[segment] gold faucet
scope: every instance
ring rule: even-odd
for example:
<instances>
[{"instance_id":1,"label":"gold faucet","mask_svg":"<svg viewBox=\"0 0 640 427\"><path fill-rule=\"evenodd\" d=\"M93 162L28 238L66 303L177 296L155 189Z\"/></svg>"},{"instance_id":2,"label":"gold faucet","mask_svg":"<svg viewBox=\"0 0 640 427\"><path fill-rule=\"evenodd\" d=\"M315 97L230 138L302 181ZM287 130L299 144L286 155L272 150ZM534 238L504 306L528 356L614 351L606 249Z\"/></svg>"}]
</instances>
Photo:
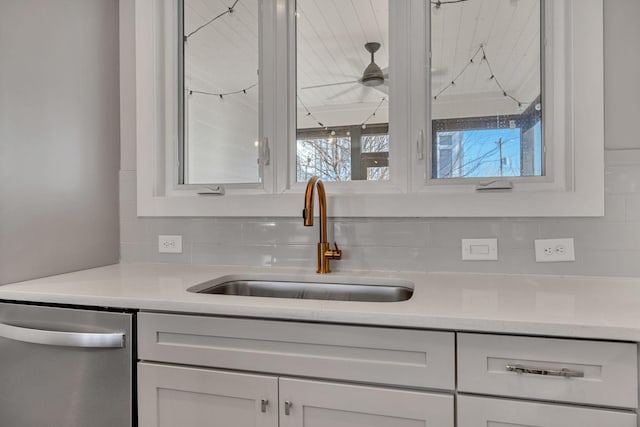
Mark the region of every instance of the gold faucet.
<instances>
[{"instance_id":1,"label":"gold faucet","mask_svg":"<svg viewBox=\"0 0 640 427\"><path fill-rule=\"evenodd\" d=\"M314 189L316 186L318 190L319 210L320 219L319 232L320 236L317 251L317 259L318 264L317 273L323 274L331 272L330 267L330 259L341 259L342 252L334 242L335 249L331 249L330 245L327 241L327 234L326 195L323 182L317 176L313 176L308 181L305 193L305 202L303 212L304 226L313 226L314 202Z\"/></svg>"}]
</instances>

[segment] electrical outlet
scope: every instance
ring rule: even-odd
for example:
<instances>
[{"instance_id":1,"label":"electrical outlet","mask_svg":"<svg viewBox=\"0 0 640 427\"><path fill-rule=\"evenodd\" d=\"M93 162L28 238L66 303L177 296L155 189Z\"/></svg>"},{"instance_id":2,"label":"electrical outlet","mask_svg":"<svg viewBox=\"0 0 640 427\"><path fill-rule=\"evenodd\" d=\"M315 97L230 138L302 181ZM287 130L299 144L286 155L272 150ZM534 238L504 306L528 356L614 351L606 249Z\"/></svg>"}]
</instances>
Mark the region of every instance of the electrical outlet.
<instances>
[{"instance_id":1,"label":"electrical outlet","mask_svg":"<svg viewBox=\"0 0 640 427\"><path fill-rule=\"evenodd\" d=\"M534 241L535 245L536 262L562 262L575 261L574 241L573 238L564 238L562 239L538 239Z\"/></svg>"},{"instance_id":2,"label":"electrical outlet","mask_svg":"<svg viewBox=\"0 0 640 427\"><path fill-rule=\"evenodd\" d=\"M182 253L182 235L158 235L158 253Z\"/></svg>"}]
</instances>

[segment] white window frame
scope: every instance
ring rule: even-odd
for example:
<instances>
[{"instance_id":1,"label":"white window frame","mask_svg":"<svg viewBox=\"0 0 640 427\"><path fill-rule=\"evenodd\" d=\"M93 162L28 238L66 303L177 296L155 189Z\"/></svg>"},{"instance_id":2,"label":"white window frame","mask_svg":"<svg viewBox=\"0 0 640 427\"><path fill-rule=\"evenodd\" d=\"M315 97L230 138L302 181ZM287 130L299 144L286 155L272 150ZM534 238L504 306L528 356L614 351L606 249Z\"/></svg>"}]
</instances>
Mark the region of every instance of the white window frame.
<instances>
[{"instance_id":1,"label":"white window frame","mask_svg":"<svg viewBox=\"0 0 640 427\"><path fill-rule=\"evenodd\" d=\"M604 119L603 0L546 0L545 69L545 140L557 147L546 170L551 172L542 180L515 179L512 192L479 193L468 183L440 183L447 180L431 180L429 153L431 130L427 73L430 68L427 44L429 6L424 0L393 0L394 7L390 9L391 27L398 29L390 39L394 77L390 82L390 131L392 135L391 182L374 184L365 182L327 183L329 216L346 217L532 217L599 216L604 215ZM177 186L177 55L176 2L172 0L136 0L136 83L138 216L270 216L297 217L301 213L303 184L295 183L295 156L290 144L295 144L295 49L294 0L263 0L260 101L262 105L261 140L269 141L270 163L264 166L263 186L259 188L229 188L225 196L205 196L197 194L204 186ZM422 148L422 161L417 155Z\"/></svg>"}]
</instances>

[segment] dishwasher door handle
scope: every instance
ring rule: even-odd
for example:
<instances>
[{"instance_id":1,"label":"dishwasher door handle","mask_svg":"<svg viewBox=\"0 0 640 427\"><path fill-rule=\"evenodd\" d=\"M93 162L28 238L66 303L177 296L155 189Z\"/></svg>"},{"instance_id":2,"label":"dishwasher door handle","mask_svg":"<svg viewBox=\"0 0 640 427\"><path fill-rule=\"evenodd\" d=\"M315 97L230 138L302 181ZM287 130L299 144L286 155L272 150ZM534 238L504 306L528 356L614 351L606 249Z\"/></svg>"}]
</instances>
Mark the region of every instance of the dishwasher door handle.
<instances>
[{"instance_id":1,"label":"dishwasher door handle","mask_svg":"<svg viewBox=\"0 0 640 427\"><path fill-rule=\"evenodd\" d=\"M92 348L123 348L125 345L125 333L89 333L67 332L35 329L20 327L0 323L0 336L12 340L30 343L45 345L69 347Z\"/></svg>"}]
</instances>

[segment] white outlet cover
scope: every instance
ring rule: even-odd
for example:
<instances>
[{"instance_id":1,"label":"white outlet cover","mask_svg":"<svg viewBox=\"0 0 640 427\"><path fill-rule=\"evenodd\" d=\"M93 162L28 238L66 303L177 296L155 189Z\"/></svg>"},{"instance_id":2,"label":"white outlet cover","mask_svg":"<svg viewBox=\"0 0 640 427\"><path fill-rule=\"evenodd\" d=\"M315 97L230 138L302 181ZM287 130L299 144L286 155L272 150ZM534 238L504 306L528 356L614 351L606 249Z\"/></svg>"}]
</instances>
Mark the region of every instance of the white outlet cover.
<instances>
[{"instance_id":1,"label":"white outlet cover","mask_svg":"<svg viewBox=\"0 0 640 427\"><path fill-rule=\"evenodd\" d=\"M182 253L182 235L158 235L158 253Z\"/></svg>"},{"instance_id":2,"label":"white outlet cover","mask_svg":"<svg viewBox=\"0 0 640 427\"><path fill-rule=\"evenodd\" d=\"M487 239L462 239L461 243L462 249L462 260L480 261L481 260L498 260L498 243L496 238L489 238Z\"/></svg>"},{"instance_id":3,"label":"white outlet cover","mask_svg":"<svg viewBox=\"0 0 640 427\"><path fill-rule=\"evenodd\" d=\"M560 239L538 239L534 241L535 248L536 262L570 262L575 261L574 238L562 238Z\"/></svg>"}]
</instances>

